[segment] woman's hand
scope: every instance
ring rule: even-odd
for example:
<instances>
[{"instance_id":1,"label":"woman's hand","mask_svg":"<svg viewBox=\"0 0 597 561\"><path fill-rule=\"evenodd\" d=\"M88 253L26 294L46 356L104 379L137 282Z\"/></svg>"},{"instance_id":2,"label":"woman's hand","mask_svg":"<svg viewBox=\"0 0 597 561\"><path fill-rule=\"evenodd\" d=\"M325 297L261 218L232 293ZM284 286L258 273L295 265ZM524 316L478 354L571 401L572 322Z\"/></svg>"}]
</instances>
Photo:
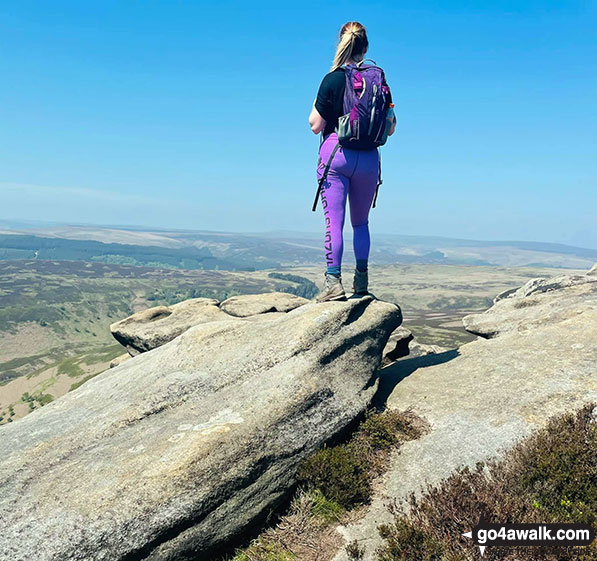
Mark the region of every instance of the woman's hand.
<instances>
[{"instance_id":1,"label":"woman's hand","mask_svg":"<svg viewBox=\"0 0 597 561\"><path fill-rule=\"evenodd\" d=\"M388 136L390 136L395 133L396 124L397 120L396 119L395 113L393 108L393 103L388 110L388 111L386 119L390 122L390 127L388 132Z\"/></svg>"},{"instance_id":2,"label":"woman's hand","mask_svg":"<svg viewBox=\"0 0 597 561\"><path fill-rule=\"evenodd\" d=\"M391 127L388 133L388 136L390 136L394 134L396 126L396 117L394 116Z\"/></svg>"},{"instance_id":3,"label":"woman's hand","mask_svg":"<svg viewBox=\"0 0 597 561\"><path fill-rule=\"evenodd\" d=\"M326 122L320 114L315 107L315 102L314 102L312 110L309 116L309 122L311 129L314 134L318 134L325 128Z\"/></svg>"}]
</instances>

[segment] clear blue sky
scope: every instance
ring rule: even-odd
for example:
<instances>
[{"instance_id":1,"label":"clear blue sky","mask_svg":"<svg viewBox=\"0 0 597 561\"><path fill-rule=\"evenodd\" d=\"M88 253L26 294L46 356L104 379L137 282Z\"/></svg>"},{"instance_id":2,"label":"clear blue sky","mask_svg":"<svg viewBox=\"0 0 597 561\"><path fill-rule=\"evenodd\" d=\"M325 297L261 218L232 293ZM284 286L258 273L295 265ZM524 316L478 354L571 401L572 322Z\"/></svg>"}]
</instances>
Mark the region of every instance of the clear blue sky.
<instances>
[{"instance_id":1,"label":"clear blue sky","mask_svg":"<svg viewBox=\"0 0 597 561\"><path fill-rule=\"evenodd\" d=\"M323 231L322 209L312 214L318 139L308 128L307 117L321 79L329 69L339 26L349 19L360 20L369 30L371 57L384 67L397 102L398 129L382 151L384 180L376 207L370 215L371 232L496 239L552 241L597 248L597 33L597 11L594 3L545 1L276 2L122 1L6 1L0 3L0 218L26 219L240 231L280 229Z\"/></svg>"}]
</instances>

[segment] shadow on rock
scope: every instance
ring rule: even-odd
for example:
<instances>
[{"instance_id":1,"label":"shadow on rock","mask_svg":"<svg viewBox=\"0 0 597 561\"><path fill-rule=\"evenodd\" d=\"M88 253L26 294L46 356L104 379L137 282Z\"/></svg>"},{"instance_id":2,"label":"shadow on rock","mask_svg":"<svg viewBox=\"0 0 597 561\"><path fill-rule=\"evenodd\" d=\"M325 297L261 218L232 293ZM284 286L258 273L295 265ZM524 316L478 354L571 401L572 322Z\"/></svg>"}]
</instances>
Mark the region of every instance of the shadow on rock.
<instances>
[{"instance_id":1,"label":"shadow on rock","mask_svg":"<svg viewBox=\"0 0 597 561\"><path fill-rule=\"evenodd\" d=\"M378 372L379 380L378 389L372 401L372 406L380 410L384 409L386 405L386 401L393 391L396 385L420 368L441 364L449 361L460 355L458 349L454 349L442 353L434 354L398 361L382 369Z\"/></svg>"}]
</instances>

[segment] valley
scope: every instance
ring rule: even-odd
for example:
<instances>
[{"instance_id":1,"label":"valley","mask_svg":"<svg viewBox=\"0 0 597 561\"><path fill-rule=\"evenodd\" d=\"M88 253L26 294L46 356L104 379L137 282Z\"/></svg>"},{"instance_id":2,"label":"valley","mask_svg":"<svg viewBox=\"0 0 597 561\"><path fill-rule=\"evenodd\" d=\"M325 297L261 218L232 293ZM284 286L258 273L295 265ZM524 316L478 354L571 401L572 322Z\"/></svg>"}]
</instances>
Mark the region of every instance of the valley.
<instances>
[{"instance_id":1,"label":"valley","mask_svg":"<svg viewBox=\"0 0 597 561\"><path fill-rule=\"evenodd\" d=\"M133 313L156 305L171 304L194 297L208 297L222 300L235 295L276 291L288 292L312 299L323 282L322 267L313 265L246 271L166 269L94 262L34 259L36 260L0 260L0 423L11 422L73 389L108 368L112 360L125 352L110 334L110 324ZM403 310L405 327L411 330L420 343L433 344L452 349L472 340L474 336L464 330L460 321L465 314L486 310L498 292L523 284L530 278L555 275L558 271L550 268L476 266L429 264L395 264L371 266L370 287L377 298L399 304ZM352 280L350 267L346 264L343 274L345 287L349 292Z\"/></svg>"}]
</instances>

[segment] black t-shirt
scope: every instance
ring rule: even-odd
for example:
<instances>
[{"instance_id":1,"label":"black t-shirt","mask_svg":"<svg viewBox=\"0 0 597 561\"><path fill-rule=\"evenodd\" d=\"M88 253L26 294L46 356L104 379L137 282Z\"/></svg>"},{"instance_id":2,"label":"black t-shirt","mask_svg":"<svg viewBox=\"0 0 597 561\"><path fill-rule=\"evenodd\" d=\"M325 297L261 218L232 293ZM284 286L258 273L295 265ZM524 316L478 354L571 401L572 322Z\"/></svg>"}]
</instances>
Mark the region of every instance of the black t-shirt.
<instances>
[{"instance_id":1,"label":"black t-shirt","mask_svg":"<svg viewBox=\"0 0 597 561\"><path fill-rule=\"evenodd\" d=\"M315 107L322 117L327 122L323 131L323 137L333 132L337 126L339 117L343 115L343 100L345 89L346 80L344 68L338 68L324 77L319 88L315 104Z\"/></svg>"}]
</instances>

